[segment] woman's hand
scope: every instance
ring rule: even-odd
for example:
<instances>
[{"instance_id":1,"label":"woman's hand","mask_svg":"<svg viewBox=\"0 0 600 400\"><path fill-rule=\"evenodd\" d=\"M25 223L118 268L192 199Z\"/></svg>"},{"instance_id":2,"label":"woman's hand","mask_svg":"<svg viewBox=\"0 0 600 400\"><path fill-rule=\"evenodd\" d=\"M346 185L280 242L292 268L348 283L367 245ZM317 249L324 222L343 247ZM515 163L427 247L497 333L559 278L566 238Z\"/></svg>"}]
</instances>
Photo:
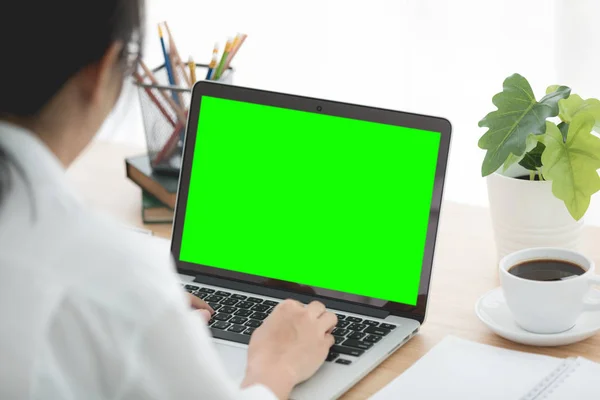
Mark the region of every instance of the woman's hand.
<instances>
[{"instance_id":1,"label":"woman's hand","mask_svg":"<svg viewBox=\"0 0 600 400\"><path fill-rule=\"evenodd\" d=\"M190 293L188 293L189 298L191 307L201 313L204 319L208 322L213 314L214 314L214 310L205 301L194 295Z\"/></svg>"},{"instance_id":2,"label":"woman's hand","mask_svg":"<svg viewBox=\"0 0 600 400\"><path fill-rule=\"evenodd\" d=\"M337 318L335 314L327 311L322 303L315 301L306 306L294 300L286 300L275 307L271 314L253 334L249 344L246 378L241 386L248 386L256 383L260 383L268 387L281 399L287 399L293 387L313 375L325 360L330 348L335 343L331 332L337 323Z\"/></svg>"}]
</instances>

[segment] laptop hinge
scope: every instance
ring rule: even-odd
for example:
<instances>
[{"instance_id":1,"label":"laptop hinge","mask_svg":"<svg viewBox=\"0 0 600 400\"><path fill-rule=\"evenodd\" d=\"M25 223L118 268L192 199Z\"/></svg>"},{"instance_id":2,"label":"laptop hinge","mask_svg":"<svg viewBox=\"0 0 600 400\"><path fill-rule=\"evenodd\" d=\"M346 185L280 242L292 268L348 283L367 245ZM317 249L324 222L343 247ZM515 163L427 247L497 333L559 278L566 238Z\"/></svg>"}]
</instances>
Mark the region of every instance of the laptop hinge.
<instances>
[{"instance_id":1,"label":"laptop hinge","mask_svg":"<svg viewBox=\"0 0 600 400\"><path fill-rule=\"evenodd\" d=\"M358 304L321 297L317 295L301 294L295 292L261 286L232 280L200 275L193 282L217 286L250 293L284 299L291 298L306 304L314 300L318 300L325 304L327 308L348 312L369 316L375 318L384 319L390 314L388 311Z\"/></svg>"}]
</instances>

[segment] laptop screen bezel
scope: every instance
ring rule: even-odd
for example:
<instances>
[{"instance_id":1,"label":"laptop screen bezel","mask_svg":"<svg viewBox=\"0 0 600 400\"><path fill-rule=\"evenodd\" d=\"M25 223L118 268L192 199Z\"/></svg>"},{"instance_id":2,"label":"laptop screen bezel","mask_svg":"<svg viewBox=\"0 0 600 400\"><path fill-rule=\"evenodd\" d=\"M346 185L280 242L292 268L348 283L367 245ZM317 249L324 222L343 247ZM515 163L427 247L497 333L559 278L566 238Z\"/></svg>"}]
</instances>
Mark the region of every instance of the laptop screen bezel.
<instances>
[{"instance_id":1,"label":"laptop screen bezel","mask_svg":"<svg viewBox=\"0 0 600 400\"><path fill-rule=\"evenodd\" d=\"M241 87L205 81L199 81L193 88L185 140L172 234L171 250L179 274L195 276L199 282L203 277L229 280L249 285L256 294L265 291L272 293L272 288L307 295L312 297L355 305L385 311L389 314L413 318L423 322L427 305L436 239L450 144L451 126L449 121L442 118L370 107ZM222 269L215 266L200 265L179 260L185 215L201 102L203 96L208 96L309 112L400 126L441 133L430 213L430 218L427 233L416 306L362 296L356 296L333 290L303 286L295 287L293 283ZM319 294L314 293L315 288Z\"/></svg>"}]
</instances>

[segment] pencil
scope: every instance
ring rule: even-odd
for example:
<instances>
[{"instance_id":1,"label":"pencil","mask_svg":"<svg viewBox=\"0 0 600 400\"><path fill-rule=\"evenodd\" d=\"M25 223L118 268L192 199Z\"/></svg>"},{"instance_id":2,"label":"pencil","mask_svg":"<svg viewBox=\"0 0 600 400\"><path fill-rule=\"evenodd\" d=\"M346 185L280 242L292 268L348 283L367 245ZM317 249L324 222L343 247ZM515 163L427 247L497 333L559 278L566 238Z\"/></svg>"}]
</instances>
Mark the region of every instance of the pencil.
<instances>
[{"instance_id":1,"label":"pencil","mask_svg":"<svg viewBox=\"0 0 600 400\"><path fill-rule=\"evenodd\" d=\"M172 154L172 153L176 148L181 135L181 131L184 129L184 125L180 121L175 127L169 138L165 143L163 147L155 157L154 160L154 165L158 165L165 159L169 158Z\"/></svg>"},{"instance_id":2,"label":"pencil","mask_svg":"<svg viewBox=\"0 0 600 400\"><path fill-rule=\"evenodd\" d=\"M177 116L179 121L185 124L187 119L185 112L182 109L168 94L165 90L159 90L159 91L165 100L173 110ZM159 85L158 81L154 76L152 72L142 60L139 61L140 65L144 71L146 75L154 85Z\"/></svg>"},{"instance_id":3,"label":"pencil","mask_svg":"<svg viewBox=\"0 0 600 400\"><path fill-rule=\"evenodd\" d=\"M229 67L232 60L237 53L239 49L247 38L247 34L241 34L236 37L236 41L234 43L232 50L229 55L225 66L225 70Z\"/></svg>"},{"instance_id":4,"label":"pencil","mask_svg":"<svg viewBox=\"0 0 600 400\"><path fill-rule=\"evenodd\" d=\"M167 33L169 37L169 45L170 49L173 53L175 60L174 60L176 67L180 69L189 88L192 84L184 66L184 63L180 56L179 52L172 34L168 25L166 21L164 21L164 25L166 29Z\"/></svg>"},{"instance_id":5,"label":"pencil","mask_svg":"<svg viewBox=\"0 0 600 400\"><path fill-rule=\"evenodd\" d=\"M221 76L228 56L232 49L232 42L233 42L231 38L229 38L227 42L219 64L215 73L214 80L218 80Z\"/></svg>"},{"instance_id":6,"label":"pencil","mask_svg":"<svg viewBox=\"0 0 600 400\"><path fill-rule=\"evenodd\" d=\"M218 55L218 43L215 43L215 45L213 49L212 57L207 74L205 79L209 81L212 77L213 73L216 66Z\"/></svg>"},{"instance_id":7,"label":"pencil","mask_svg":"<svg viewBox=\"0 0 600 400\"><path fill-rule=\"evenodd\" d=\"M188 65L190 73L191 81L192 86L197 80L196 77L196 67L193 58L190 56L189 58Z\"/></svg>"},{"instance_id":8,"label":"pencil","mask_svg":"<svg viewBox=\"0 0 600 400\"><path fill-rule=\"evenodd\" d=\"M175 127L177 125L181 125L181 121L177 124L176 124L160 102L153 93L151 89L147 87L143 87L151 101L156 105L159 110L170 124ZM137 72L134 72L133 76L138 83L143 84L144 80L142 76Z\"/></svg>"},{"instance_id":9,"label":"pencil","mask_svg":"<svg viewBox=\"0 0 600 400\"><path fill-rule=\"evenodd\" d=\"M174 86L175 82L173 74L173 71L170 58L169 57L164 40L162 28L159 23L158 27L159 35L165 61L165 69L166 67L169 83L170 85ZM172 90L172 96L177 103L178 99L176 93Z\"/></svg>"}]
</instances>

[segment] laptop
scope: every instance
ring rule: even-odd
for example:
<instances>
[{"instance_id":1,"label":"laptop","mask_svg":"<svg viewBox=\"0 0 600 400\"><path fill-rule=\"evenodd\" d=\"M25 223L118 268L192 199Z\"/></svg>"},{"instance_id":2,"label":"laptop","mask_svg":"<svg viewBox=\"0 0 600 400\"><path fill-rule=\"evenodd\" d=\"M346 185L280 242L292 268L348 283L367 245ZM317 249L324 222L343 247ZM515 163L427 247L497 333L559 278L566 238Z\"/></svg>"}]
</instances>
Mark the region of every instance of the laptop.
<instances>
[{"instance_id":1,"label":"laptop","mask_svg":"<svg viewBox=\"0 0 600 400\"><path fill-rule=\"evenodd\" d=\"M333 332L335 344L315 376L293 389L292 399L332 399L340 396L417 333L425 320L443 186L449 149L451 126L446 119L201 81L194 86L184 147L171 248L184 289L201 297L215 309L209 328L229 373L241 382L245 371L248 341L281 300L291 298L307 304L318 299L340 319Z\"/></svg>"}]
</instances>

